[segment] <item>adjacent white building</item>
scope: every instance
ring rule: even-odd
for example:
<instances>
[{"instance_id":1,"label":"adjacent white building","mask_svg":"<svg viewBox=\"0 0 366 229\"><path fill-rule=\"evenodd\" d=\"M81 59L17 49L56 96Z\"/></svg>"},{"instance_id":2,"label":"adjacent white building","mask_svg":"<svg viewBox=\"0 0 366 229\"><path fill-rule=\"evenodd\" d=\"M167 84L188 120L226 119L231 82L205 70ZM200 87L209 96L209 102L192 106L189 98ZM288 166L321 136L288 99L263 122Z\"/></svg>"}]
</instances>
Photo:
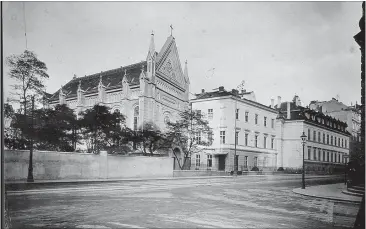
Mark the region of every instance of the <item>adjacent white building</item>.
<instances>
[{"instance_id":1,"label":"adjacent white building","mask_svg":"<svg viewBox=\"0 0 366 229\"><path fill-rule=\"evenodd\" d=\"M360 105L357 104L349 106L346 105L334 98L332 100L326 101L312 101L309 105L310 109L319 111L325 114L333 117L347 123L347 131L352 134L352 140L361 142L361 110Z\"/></svg>"},{"instance_id":2,"label":"adjacent white building","mask_svg":"<svg viewBox=\"0 0 366 229\"><path fill-rule=\"evenodd\" d=\"M237 90L227 91L222 87L215 91L209 92L203 91L191 100L192 110L200 110L208 121L210 126L213 130L213 142L211 146L204 149L191 157L192 163L191 169L208 169L226 171L234 171L234 159L236 155L238 171L250 170L254 167L261 169L275 169L277 162L276 140L277 136L276 127L276 120L278 112L273 108L273 101L271 106L266 106L255 101L255 97L254 92L247 92L243 90L239 93Z\"/></svg>"},{"instance_id":3,"label":"adjacent white building","mask_svg":"<svg viewBox=\"0 0 366 229\"><path fill-rule=\"evenodd\" d=\"M307 137L305 148L305 164L306 170L315 171L326 171L331 172L335 170L342 170L344 167L344 163L348 161L349 151L350 134L347 130L347 124L321 112L300 106L299 99L296 95L292 102L285 102L275 106L279 111L279 115L277 125L279 139L278 144L278 167L289 168L302 168L302 162L303 148L300 136L304 132Z\"/></svg>"}]
</instances>

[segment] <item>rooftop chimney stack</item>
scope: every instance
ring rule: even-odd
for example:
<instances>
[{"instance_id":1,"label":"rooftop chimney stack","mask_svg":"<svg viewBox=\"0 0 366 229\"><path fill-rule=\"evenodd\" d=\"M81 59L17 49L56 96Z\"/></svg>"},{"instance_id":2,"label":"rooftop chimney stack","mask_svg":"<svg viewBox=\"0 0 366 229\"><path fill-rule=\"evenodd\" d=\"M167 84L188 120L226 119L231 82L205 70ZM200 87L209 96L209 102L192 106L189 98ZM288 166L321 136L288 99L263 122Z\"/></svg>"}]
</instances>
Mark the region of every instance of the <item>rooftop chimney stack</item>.
<instances>
[{"instance_id":1,"label":"rooftop chimney stack","mask_svg":"<svg viewBox=\"0 0 366 229\"><path fill-rule=\"evenodd\" d=\"M205 93L205 89L202 89L202 93Z\"/></svg>"},{"instance_id":2,"label":"rooftop chimney stack","mask_svg":"<svg viewBox=\"0 0 366 229\"><path fill-rule=\"evenodd\" d=\"M271 108L274 108L274 99L271 99Z\"/></svg>"},{"instance_id":3,"label":"rooftop chimney stack","mask_svg":"<svg viewBox=\"0 0 366 229\"><path fill-rule=\"evenodd\" d=\"M281 96L278 96L277 109L280 109L281 105Z\"/></svg>"},{"instance_id":4,"label":"rooftop chimney stack","mask_svg":"<svg viewBox=\"0 0 366 229\"><path fill-rule=\"evenodd\" d=\"M220 86L219 89L220 92L223 92L224 91L224 87L222 86Z\"/></svg>"},{"instance_id":5,"label":"rooftop chimney stack","mask_svg":"<svg viewBox=\"0 0 366 229\"><path fill-rule=\"evenodd\" d=\"M287 102L287 119L291 119L291 113L290 106L290 102Z\"/></svg>"}]
</instances>

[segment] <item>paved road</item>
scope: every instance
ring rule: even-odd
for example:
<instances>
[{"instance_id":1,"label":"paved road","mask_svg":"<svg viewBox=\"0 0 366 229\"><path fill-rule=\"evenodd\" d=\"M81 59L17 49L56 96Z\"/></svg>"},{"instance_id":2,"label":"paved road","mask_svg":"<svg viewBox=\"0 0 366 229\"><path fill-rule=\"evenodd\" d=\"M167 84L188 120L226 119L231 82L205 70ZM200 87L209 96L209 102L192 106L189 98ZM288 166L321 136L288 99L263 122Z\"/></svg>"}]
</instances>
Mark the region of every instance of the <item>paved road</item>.
<instances>
[{"instance_id":1,"label":"paved road","mask_svg":"<svg viewBox=\"0 0 366 229\"><path fill-rule=\"evenodd\" d=\"M160 180L127 182L48 186L23 192L12 192L8 193L10 217L14 228L158 228L300 228L329 228L353 223L334 217L334 212L340 209L343 215L348 211L357 211L357 205L341 204L326 200L302 196L293 193L292 189L300 186L300 176L241 176L234 178L196 179L174 180ZM327 178L307 179L307 185L334 183L343 179Z\"/></svg>"}]
</instances>

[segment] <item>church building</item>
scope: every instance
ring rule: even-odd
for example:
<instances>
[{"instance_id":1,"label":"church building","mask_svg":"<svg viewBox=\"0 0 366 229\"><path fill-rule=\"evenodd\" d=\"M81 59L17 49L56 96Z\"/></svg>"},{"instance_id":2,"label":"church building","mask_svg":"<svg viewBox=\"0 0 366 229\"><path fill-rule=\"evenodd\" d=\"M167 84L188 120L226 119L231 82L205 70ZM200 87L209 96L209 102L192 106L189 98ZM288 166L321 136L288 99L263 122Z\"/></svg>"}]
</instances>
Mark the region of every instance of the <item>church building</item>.
<instances>
[{"instance_id":1,"label":"church building","mask_svg":"<svg viewBox=\"0 0 366 229\"><path fill-rule=\"evenodd\" d=\"M49 98L48 106L51 107L60 104L66 104L78 114L82 111L91 108L96 104L104 105L110 107L112 112L119 111L125 116L127 128L135 129L139 128L143 123L152 122L160 127L164 126L164 122L177 120L179 112L189 108L189 81L187 65L187 60L183 69L179 57L175 39L171 34L159 52L155 51L154 34L151 34L151 39L149 48L147 52L146 60L141 62L82 77L75 77L64 86L63 86Z\"/></svg>"}]
</instances>

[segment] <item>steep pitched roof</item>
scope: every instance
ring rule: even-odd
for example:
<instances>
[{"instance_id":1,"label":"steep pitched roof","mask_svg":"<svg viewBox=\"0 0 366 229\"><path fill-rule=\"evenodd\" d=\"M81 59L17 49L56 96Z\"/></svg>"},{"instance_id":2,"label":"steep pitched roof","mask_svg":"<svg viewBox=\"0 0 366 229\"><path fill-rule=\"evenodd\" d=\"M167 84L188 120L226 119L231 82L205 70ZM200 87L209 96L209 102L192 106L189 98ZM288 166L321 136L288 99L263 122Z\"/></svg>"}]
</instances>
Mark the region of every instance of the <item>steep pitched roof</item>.
<instances>
[{"instance_id":1,"label":"steep pitched roof","mask_svg":"<svg viewBox=\"0 0 366 229\"><path fill-rule=\"evenodd\" d=\"M118 88L122 88L122 80L124 76L126 71L127 80L130 86L139 85L139 78L141 71L142 66L145 72L147 70L146 61L143 61L138 63L119 68L114 69L103 72L90 75L73 79L66 84L62 89L67 98L76 97L79 84L81 81L81 88L85 94L95 93L99 90L97 89L100 79L101 74L102 76L102 82L106 89L107 90ZM60 89L51 96L50 101L55 101L59 99L59 95Z\"/></svg>"}]
</instances>

